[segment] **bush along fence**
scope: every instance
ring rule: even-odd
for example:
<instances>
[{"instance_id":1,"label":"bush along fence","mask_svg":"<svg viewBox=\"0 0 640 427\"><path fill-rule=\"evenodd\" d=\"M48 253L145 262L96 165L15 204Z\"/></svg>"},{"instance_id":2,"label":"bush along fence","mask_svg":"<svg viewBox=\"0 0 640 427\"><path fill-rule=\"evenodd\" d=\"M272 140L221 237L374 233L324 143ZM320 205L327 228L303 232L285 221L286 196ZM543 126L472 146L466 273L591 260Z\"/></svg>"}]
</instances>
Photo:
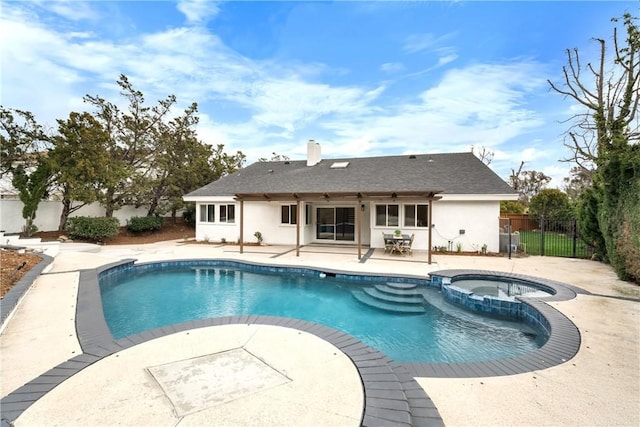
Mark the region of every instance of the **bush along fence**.
<instances>
[{"instance_id":1,"label":"bush along fence","mask_svg":"<svg viewBox=\"0 0 640 427\"><path fill-rule=\"evenodd\" d=\"M501 251L507 252L510 256L514 253L521 253L534 255L581 258L590 258L594 252L580 237L576 220L565 220L549 218L537 218L523 217L521 218L500 218L500 225L501 232L500 239Z\"/></svg>"}]
</instances>

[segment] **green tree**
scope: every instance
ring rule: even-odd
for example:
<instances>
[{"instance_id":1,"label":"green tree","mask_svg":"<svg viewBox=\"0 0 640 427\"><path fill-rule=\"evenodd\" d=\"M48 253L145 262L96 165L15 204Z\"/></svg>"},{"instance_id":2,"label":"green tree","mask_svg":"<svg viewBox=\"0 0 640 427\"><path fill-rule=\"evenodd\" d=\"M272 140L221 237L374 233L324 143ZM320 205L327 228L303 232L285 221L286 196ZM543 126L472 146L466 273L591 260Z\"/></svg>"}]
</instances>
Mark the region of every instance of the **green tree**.
<instances>
[{"instance_id":1,"label":"green tree","mask_svg":"<svg viewBox=\"0 0 640 427\"><path fill-rule=\"evenodd\" d=\"M37 164L38 160L38 154L46 150L48 143L48 139L41 125L37 123L32 113L22 110L6 108L0 105L0 177L10 172L20 164L24 168Z\"/></svg>"},{"instance_id":2,"label":"green tree","mask_svg":"<svg viewBox=\"0 0 640 427\"><path fill-rule=\"evenodd\" d=\"M508 200L509 201L500 201L500 214L521 214L525 212L525 206L521 202Z\"/></svg>"},{"instance_id":3,"label":"green tree","mask_svg":"<svg viewBox=\"0 0 640 427\"><path fill-rule=\"evenodd\" d=\"M568 195L557 189L542 189L541 191L532 197L529 207L529 212L531 216L541 218L567 219L570 215L570 204Z\"/></svg>"},{"instance_id":4,"label":"green tree","mask_svg":"<svg viewBox=\"0 0 640 427\"><path fill-rule=\"evenodd\" d=\"M598 224L598 208L601 203L599 199L600 193L593 187L588 187L581 195L578 201L576 214L579 233L583 241L589 245L597 256L602 257L606 252L606 247L603 235Z\"/></svg>"},{"instance_id":5,"label":"green tree","mask_svg":"<svg viewBox=\"0 0 640 427\"><path fill-rule=\"evenodd\" d=\"M240 168L245 157L241 152L231 155L224 152L224 145L219 145L215 148L198 140L196 126L199 120L197 116L197 104L193 103L182 115L174 118L168 122L160 122L156 128L152 155L149 158L148 170L144 177L137 182L135 188L135 201L137 206L148 206L147 216L169 212L175 220L176 212L184 206L182 198L185 194Z\"/></svg>"},{"instance_id":6,"label":"green tree","mask_svg":"<svg viewBox=\"0 0 640 427\"><path fill-rule=\"evenodd\" d=\"M592 186L595 170L586 168L579 165L571 168L569 177L565 177L563 180L564 184L564 190L571 202L577 202L584 191Z\"/></svg>"},{"instance_id":7,"label":"green tree","mask_svg":"<svg viewBox=\"0 0 640 427\"><path fill-rule=\"evenodd\" d=\"M145 173L137 180L133 191L136 206L148 206L147 216L162 213L168 208L167 203L168 194L176 182L180 182L190 166L188 159L199 143L195 131L195 126L198 122L197 111L197 104L193 103L181 116L174 118L168 122L159 122L153 131L155 135L153 139L152 152L148 159Z\"/></svg>"},{"instance_id":8,"label":"green tree","mask_svg":"<svg viewBox=\"0 0 640 427\"><path fill-rule=\"evenodd\" d=\"M23 204L22 216L25 220L25 225L22 230L27 236L31 236L37 229L34 222L40 201L47 196L51 180L51 168L48 159L43 155L39 160L37 166L29 173L28 169L20 165L13 171L13 177L12 184L19 192L20 199Z\"/></svg>"},{"instance_id":9,"label":"green tree","mask_svg":"<svg viewBox=\"0 0 640 427\"><path fill-rule=\"evenodd\" d=\"M234 154L229 154L224 152L224 146L220 144L215 147L199 142L194 144L191 150L186 151L183 159L184 167L179 175L172 175L167 193L167 200L171 214L174 219L178 210L183 208L185 204L183 200L184 195L224 176L240 169L246 157L243 153L239 151Z\"/></svg>"},{"instance_id":10,"label":"green tree","mask_svg":"<svg viewBox=\"0 0 640 427\"><path fill-rule=\"evenodd\" d=\"M117 83L121 89L121 95L128 101L128 112L123 112L114 104L98 96L85 95L84 100L96 109L95 117L109 135L108 150L109 155L108 166L108 178L104 184L106 189L102 192L101 202L105 207L105 216L112 217L115 210L126 204L135 202L136 196L141 190L134 185L148 182L150 160L154 150L154 139L158 133L157 129L160 124L168 115L176 100L175 95L169 95L166 99L158 101L157 105L150 107L146 106L143 94L134 88L125 75L121 75Z\"/></svg>"},{"instance_id":11,"label":"green tree","mask_svg":"<svg viewBox=\"0 0 640 427\"><path fill-rule=\"evenodd\" d=\"M61 196L63 208L61 213L58 230L62 231L66 229L67 221L70 215L87 204L95 202L99 199L104 183L108 181L108 174L109 154L107 150L109 139L109 135L102 126L91 114L72 112L67 120L58 120L58 134L52 138L53 148L49 153L49 157L57 188Z\"/></svg>"},{"instance_id":12,"label":"green tree","mask_svg":"<svg viewBox=\"0 0 640 427\"><path fill-rule=\"evenodd\" d=\"M612 264L621 279L640 281L640 277L631 273L628 266L640 264L640 240L634 233L640 228L638 216L632 213L640 210L640 204L634 201L634 193L640 179L640 133L638 115L640 92L640 34L636 17L626 13L622 18L626 36L620 38L617 26L613 31L612 49L603 38L593 39L599 44L599 58L595 61L586 63L581 60L577 49L567 50L567 64L563 69L563 80L561 84L549 83L552 89L582 106L582 112L573 116L565 143L572 151L572 160L580 166L589 163L595 165L592 192L587 193L579 211L581 215L587 215L579 222L596 221L601 237L593 240L604 242L601 255ZM596 230L596 223L586 228ZM619 19L612 19L615 24L619 23Z\"/></svg>"},{"instance_id":13,"label":"green tree","mask_svg":"<svg viewBox=\"0 0 640 427\"><path fill-rule=\"evenodd\" d=\"M154 153L150 166L150 174L146 185L139 197L139 203L149 206L147 215L153 215L159 211L173 210L174 219L177 209L171 209L177 202L176 193L180 193L182 187L192 180L200 183L199 176L193 174L193 170L204 163L208 157L208 153L197 138L195 127L198 122L197 111L197 104L193 103L181 116L173 119L167 123L160 123L158 128Z\"/></svg>"}]
</instances>

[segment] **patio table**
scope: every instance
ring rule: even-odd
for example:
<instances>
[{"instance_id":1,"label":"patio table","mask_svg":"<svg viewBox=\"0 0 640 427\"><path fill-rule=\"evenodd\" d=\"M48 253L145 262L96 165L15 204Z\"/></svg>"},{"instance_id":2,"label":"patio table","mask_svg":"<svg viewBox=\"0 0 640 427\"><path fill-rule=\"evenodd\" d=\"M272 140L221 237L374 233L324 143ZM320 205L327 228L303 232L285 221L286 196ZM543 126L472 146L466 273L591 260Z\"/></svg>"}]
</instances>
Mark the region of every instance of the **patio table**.
<instances>
[{"instance_id":1,"label":"patio table","mask_svg":"<svg viewBox=\"0 0 640 427\"><path fill-rule=\"evenodd\" d=\"M396 253L403 254L404 252L403 247L405 243L409 243L411 240L411 236L404 234L400 235L392 234L384 234L385 244L389 243L392 245L390 253Z\"/></svg>"}]
</instances>

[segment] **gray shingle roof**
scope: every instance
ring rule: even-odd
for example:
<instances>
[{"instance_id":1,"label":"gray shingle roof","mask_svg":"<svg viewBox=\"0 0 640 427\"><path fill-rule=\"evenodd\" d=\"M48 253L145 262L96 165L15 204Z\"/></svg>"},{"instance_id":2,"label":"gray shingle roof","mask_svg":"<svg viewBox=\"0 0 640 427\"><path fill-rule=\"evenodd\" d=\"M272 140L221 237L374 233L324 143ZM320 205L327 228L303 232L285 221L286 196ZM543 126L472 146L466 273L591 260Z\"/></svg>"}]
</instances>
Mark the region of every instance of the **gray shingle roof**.
<instances>
[{"instance_id":1,"label":"gray shingle roof","mask_svg":"<svg viewBox=\"0 0 640 427\"><path fill-rule=\"evenodd\" d=\"M208 196L227 196L243 193L280 193L367 192L433 191L448 194L515 194L513 189L473 154L469 153L453 153L356 158L324 159L315 166L308 167L305 160L295 161L257 162L207 185L188 194L187 197ZM332 169L331 165L337 162L348 162L348 167Z\"/></svg>"}]
</instances>

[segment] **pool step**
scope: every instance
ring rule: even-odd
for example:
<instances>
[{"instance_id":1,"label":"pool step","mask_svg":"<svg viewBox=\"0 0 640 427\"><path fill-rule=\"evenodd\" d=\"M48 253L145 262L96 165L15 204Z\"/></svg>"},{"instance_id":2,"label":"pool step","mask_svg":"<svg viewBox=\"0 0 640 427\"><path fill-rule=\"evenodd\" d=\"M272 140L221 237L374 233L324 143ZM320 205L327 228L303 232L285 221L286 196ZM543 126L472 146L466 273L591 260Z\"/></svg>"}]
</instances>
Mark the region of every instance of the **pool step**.
<instances>
[{"instance_id":1,"label":"pool step","mask_svg":"<svg viewBox=\"0 0 640 427\"><path fill-rule=\"evenodd\" d=\"M376 287L372 288L364 288L363 291L370 296L381 301L397 303L404 304L424 304L424 299L421 294L417 294L413 291L415 293L409 294L392 294L381 291Z\"/></svg>"},{"instance_id":2,"label":"pool step","mask_svg":"<svg viewBox=\"0 0 640 427\"><path fill-rule=\"evenodd\" d=\"M411 285L412 287L408 287L398 288L394 286L399 284L390 283L385 284L375 284L374 288L383 293L392 295L401 296L407 295L409 296L422 295L422 293L417 287L417 285Z\"/></svg>"},{"instance_id":3,"label":"pool step","mask_svg":"<svg viewBox=\"0 0 640 427\"><path fill-rule=\"evenodd\" d=\"M410 294L412 295L393 295L382 292L374 287L354 290L352 292L353 296L360 302L369 306L385 311L408 314L421 314L426 312L424 301L422 295Z\"/></svg>"},{"instance_id":4,"label":"pool step","mask_svg":"<svg viewBox=\"0 0 640 427\"><path fill-rule=\"evenodd\" d=\"M387 287L401 290L405 290L416 289L418 285L409 283L403 283L387 282L386 285Z\"/></svg>"}]
</instances>

